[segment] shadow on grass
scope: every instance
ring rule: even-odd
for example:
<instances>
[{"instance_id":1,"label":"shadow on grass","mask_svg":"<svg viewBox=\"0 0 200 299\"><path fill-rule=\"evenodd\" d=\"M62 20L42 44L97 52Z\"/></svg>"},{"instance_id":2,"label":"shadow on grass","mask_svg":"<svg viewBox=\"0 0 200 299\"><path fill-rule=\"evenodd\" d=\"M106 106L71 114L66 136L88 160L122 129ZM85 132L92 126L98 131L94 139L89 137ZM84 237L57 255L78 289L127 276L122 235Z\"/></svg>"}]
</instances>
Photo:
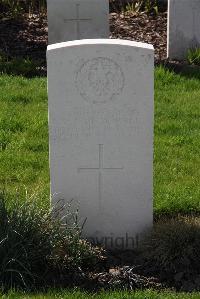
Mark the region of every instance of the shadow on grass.
<instances>
[{"instance_id":1,"label":"shadow on grass","mask_svg":"<svg viewBox=\"0 0 200 299\"><path fill-rule=\"evenodd\" d=\"M145 271L148 275L157 275L159 281L170 287L174 288L179 291L200 291L200 217L184 216L180 215L172 218L162 218L154 224L154 228L151 234L147 237L142 246L142 252L141 257L143 258Z\"/></svg>"},{"instance_id":2,"label":"shadow on grass","mask_svg":"<svg viewBox=\"0 0 200 299\"><path fill-rule=\"evenodd\" d=\"M154 223L154 227L152 231L147 237L142 240L138 249L134 251L109 252L107 255L107 269L119 269L112 272L117 276L118 280L122 279L126 288L144 288L148 287L153 288L171 288L177 291L183 291L188 292L200 290L200 217L184 216L180 215L169 218L164 216Z\"/></svg>"},{"instance_id":3,"label":"shadow on grass","mask_svg":"<svg viewBox=\"0 0 200 299\"><path fill-rule=\"evenodd\" d=\"M39 76L46 76L47 71L46 70L46 62L42 60L34 61L28 58L13 58L9 60L5 59L1 59L1 56L0 59L0 73L2 74L15 75L20 75L29 78Z\"/></svg>"},{"instance_id":4,"label":"shadow on grass","mask_svg":"<svg viewBox=\"0 0 200 299\"><path fill-rule=\"evenodd\" d=\"M15 75L21 75L29 78L37 76L47 76L47 71L46 60L43 59L37 60L28 57L26 58L22 58L18 57L8 58L4 53L0 52L0 73L2 74ZM182 64L172 63L167 62L167 63L158 64L157 66L161 65L170 71L185 77L189 79L194 78L195 78L200 80L200 67L186 64Z\"/></svg>"},{"instance_id":5,"label":"shadow on grass","mask_svg":"<svg viewBox=\"0 0 200 299\"><path fill-rule=\"evenodd\" d=\"M146 289L150 288L157 289L172 288L178 291L200 291L200 217L178 216L171 219L163 218L154 223L154 227L151 233L141 242L139 247L134 250L112 251L104 251L81 238L81 231L77 225L77 215L73 215L73 211L66 212L67 221L64 230L58 216L62 210L58 209L47 212L41 208L38 208L37 197L15 197L1 193L0 198L0 275L1 289L8 290L12 287L26 291L43 291L49 289L49 287L62 288L78 287L82 290L93 291L118 289L123 290Z\"/></svg>"},{"instance_id":6,"label":"shadow on grass","mask_svg":"<svg viewBox=\"0 0 200 299\"><path fill-rule=\"evenodd\" d=\"M192 65L188 65L187 63L169 62L164 62L159 65L166 67L169 71L173 71L175 73L185 77L189 79L193 78L198 79L200 80L200 66Z\"/></svg>"},{"instance_id":7,"label":"shadow on grass","mask_svg":"<svg viewBox=\"0 0 200 299\"><path fill-rule=\"evenodd\" d=\"M45 15L36 15L28 16L27 14L19 13L21 14L15 17L6 14L0 16L0 73L4 73L14 75L22 75L26 77L42 76L46 76L46 59L47 37L48 33L47 26L47 20Z\"/></svg>"}]
</instances>

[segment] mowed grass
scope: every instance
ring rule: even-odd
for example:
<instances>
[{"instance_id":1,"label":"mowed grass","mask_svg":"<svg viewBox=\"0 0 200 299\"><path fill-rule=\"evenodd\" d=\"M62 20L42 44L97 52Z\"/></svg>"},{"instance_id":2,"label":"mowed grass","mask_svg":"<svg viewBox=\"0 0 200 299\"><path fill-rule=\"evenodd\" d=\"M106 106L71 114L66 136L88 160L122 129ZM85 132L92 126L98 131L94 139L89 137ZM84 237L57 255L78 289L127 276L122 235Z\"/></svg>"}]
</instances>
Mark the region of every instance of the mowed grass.
<instances>
[{"instance_id":1,"label":"mowed grass","mask_svg":"<svg viewBox=\"0 0 200 299\"><path fill-rule=\"evenodd\" d=\"M15 77L3 75L0 78L0 166L0 190L5 190L9 193L16 193L25 194L27 191L29 195L36 194L41 197L41 201L42 205L49 206L49 175L48 152L48 124L46 78L40 78L28 79L21 77Z\"/></svg>"},{"instance_id":2,"label":"mowed grass","mask_svg":"<svg viewBox=\"0 0 200 299\"><path fill-rule=\"evenodd\" d=\"M177 75L164 70L163 68L157 68L155 78L155 143L154 166L154 200L155 211L157 214L166 213L200 213L200 74L196 73L196 77L189 77Z\"/></svg>"},{"instance_id":3,"label":"mowed grass","mask_svg":"<svg viewBox=\"0 0 200 299\"><path fill-rule=\"evenodd\" d=\"M92 294L76 291L66 291L49 293L45 295L45 294L30 295L24 294L11 293L7 295L0 296L1 299L199 299L200 297L200 293L194 293L190 294L182 293L174 293L165 291L161 292L157 292L149 290L145 291L127 292L125 292L117 291L119 292L102 292L98 294Z\"/></svg>"},{"instance_id":4,"label":"mowed grass","mask_svg":"<svg viewBox=\"0 0 200 299\"><path fill-rule=\"evenodd\" d=\"M155 74L155 147L154 170L154 210L156 215L179 213L200 213L200 76L192 77L177 75L162 68L157 68ZM12 193L26 191L30 194L36 193L40 196L42 205L49 207L49 175L48 152L48 108L46 78L38 78L28 79L21 77L2 75L0 81L0 189Z\"/></svg>"}]
</instances>

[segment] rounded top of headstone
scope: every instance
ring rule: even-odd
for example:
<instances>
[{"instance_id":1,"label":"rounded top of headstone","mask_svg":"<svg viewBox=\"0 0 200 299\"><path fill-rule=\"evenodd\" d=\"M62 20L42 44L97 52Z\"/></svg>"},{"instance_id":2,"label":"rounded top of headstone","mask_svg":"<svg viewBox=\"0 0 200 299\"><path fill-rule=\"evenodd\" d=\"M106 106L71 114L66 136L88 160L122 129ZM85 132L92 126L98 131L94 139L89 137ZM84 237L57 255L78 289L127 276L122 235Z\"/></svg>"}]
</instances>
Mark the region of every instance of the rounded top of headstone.
<instances>
[{"instance_id":1,"label":"rounded top of headstone","mask_svg":"<svg viewBox=\"0 0 200 299\"><path fill-rule=\"evenodd\" d=\"M132 41L128 40L114 39L83 39L81 40L77 40L65 42L54 44L52 44L47 47L47 51L49 51L64 48L79 46L84 46L91 45L95 46L96 45L109 45L128 46L138 48L145 49L153 51L154 49L153 45L145 43Z\"/></svg>"}]
</instances>

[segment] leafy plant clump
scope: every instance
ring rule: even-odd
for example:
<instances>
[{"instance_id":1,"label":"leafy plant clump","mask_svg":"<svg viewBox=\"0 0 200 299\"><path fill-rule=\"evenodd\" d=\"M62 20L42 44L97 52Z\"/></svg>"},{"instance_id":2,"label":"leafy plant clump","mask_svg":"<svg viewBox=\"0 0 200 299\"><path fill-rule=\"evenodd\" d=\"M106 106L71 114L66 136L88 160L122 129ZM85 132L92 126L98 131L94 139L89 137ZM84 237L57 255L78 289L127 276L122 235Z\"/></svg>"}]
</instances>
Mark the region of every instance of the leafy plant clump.
<instances>
[{"instance_id":1,"label":"leafy plant clump","mask_svg":"<svg viewBox=\"0 0 200 299\"><path fill-rule=\"evenodd\" d=\"M145 11L147 13L152 13L157 14L158 12L158 1L156 0L110 0L110 4L111 8L112 11L112 7L115 11L121 11L125 13L127 12L138 13L141 11Z\"/></svg>"},{"instance_id":2,"label":"leafy plant clump","mask_svg":"<svg viewBox=\"0 0 200 299\"><path fill-rule=\"evenodd\" d=\"M93 246L86 241L81 239L81 230L76 223L69 225L61 225L61 220L57 220L55 210L47 213L37 207L37 201L27 200L26 203L21 204L19 200L16 200L14 205L9 206L4 196L1 195L0 200L0 284L5 291L12 288L19 289L35 289L44 288L53 285L59 287L61 283L73 285L74 276L81 276L89 270L94 268L95 264L101 259L102 253L100 249ZM72 217L70 214L65 217Z\"/></svg>"},{"instance_id":3,"label":"leafy plant clump","mask_svg":"<svg viewBox=\"0 0 200 299\"><path fill-rule=\"evenodd\" d=\"M147 269L154 269L153 271L161 276L164 280L181 289L188 281L195 284L198 279L199 281L200 273L200 219L198 218L179 216L178 218L174 219L158 221L155 225L152 234L148 237L144 243L143 254L145 256Z\"/></svg>"},{"instance_id":4,"label":"leafy plant clump","mask_svg":"<svg viewBox=\"0 0 200 299\"><path fill-rule=\"evenodd\" d=\"M189 49L187 53L187 60L189 64L196 65L200 66L200 48L192 48L194 49Z\"/></svg>"},{"instance_id":5,"label":"leafy plant clump","mask_svg":"<svg viewBox=\"0 0 200 299\"><path fill-rule=\"evenodd\" d=\"M27 12L37 12L42 13L45 11L46 7L46 0L0 0L0 4L1 12L6 13L7 13L13 17L14 18L19 17L22 13Z\"/></svg>"},{"instance_id":6,"label":"leafy plant clump","mask_svg":"<svg viewBox=\"0 0 200 299\"><path fill-rule=\"evenodd\" d=\"M7 14L14 18L22 17L23 13L30 13L28 14L35 13L44 14L46 13L47 1L45 0L0 0L0 18L1 16L2 15ZM164 1L154 0L109 0L110 6L111 11L126 11L126 10L134 12L145 11L148 13L157 13L158 11L158 6L161 11L163 6L165 11L166 9L166 5Z\"/></svg>"}]
</instances>

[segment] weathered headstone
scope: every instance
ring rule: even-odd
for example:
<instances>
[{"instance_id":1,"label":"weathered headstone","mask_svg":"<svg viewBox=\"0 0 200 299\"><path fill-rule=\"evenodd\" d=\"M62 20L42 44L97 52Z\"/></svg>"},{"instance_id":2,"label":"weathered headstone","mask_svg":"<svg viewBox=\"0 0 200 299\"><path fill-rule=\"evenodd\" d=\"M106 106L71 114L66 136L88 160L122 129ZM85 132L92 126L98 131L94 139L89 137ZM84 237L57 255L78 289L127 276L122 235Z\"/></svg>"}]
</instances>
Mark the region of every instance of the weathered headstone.
<instances>
[{"instance_id":1,"label":"weathered headstone","mask_svg":"<svg viewBox=\"0 0 200 299\"><path fill-rule=\"evenodd\" d=\"M169 0L168 9L168 57L171 59L179 59L181 60L186 58L188 49L193 48L200 47L200 0Z\"/></svg>"},{"instance_id":2,"label":"weathered headstone","mask_svg":"<svg viewBox=\"0 0 200 299\"><path fill-rule=\"evenodd\" d=\"M136 247L137 237L152 225L152 199L153 125L153 63L154 51L151 45L121 40L103 40L99 39L69 42L49 46L47 51L48 65L49 126L50 141L51 190L53 205L60 199L79 201L79 215L82 221L87 218L84 230L85 236L97 243L103 243L106 247L121 248Z\"/></svg>"},{"instance_id":3,"label":"weathered headstone","mask_svg":"<svg viewBox=\"0 0 200 299\"><path fill-rule=\"evenodd\" d=\"M88 38L109 38L109 0L47 0L48 16L48 32L49 44L51 44L81 39Z\"/></svg>"}]
</instances>

